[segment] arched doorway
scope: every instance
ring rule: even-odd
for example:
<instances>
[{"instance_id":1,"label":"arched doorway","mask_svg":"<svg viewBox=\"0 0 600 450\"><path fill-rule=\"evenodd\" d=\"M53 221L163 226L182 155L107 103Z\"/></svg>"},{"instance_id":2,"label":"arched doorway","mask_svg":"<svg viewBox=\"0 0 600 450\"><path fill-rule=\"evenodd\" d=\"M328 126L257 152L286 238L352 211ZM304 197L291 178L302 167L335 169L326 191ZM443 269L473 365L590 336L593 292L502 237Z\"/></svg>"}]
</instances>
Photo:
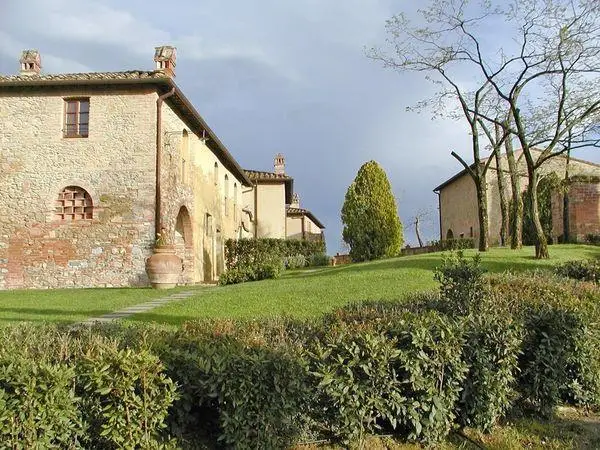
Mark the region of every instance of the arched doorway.
<instances>
[{"instance_id":1,"label":"arched doorway","mask_svg":"<svg viewBox=\"0 0 600 450\"><path fill-rule=\"evenodd\" d=\"M448 229L447 233L446 234L446 238L447 240L454 239L453 233L452 229Z\"/></svg>"},{"instance_id":2,"label":"arched doorway","mask_svg":"<svg viewBox=\"0 0 600 450\"><path fill-rule=\"evenodd\" d=\"M193 234L191 218L188 209L183 205L179 210L176 221L174 237L175 241L176 254L182 258L184 266L184 270L182 274L182 282L187 283L193 281L194 271Z\"/></svg>"}]
</instances>

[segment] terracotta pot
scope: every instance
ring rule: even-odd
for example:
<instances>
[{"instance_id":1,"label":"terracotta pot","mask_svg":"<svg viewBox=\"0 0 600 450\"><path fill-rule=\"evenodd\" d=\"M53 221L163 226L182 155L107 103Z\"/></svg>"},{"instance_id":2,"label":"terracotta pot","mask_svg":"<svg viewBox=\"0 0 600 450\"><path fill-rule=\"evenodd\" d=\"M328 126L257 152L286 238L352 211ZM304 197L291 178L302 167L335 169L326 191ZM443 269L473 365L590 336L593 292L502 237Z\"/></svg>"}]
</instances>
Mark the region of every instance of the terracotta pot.
<instances>
[{"instance_id":1,"label":"terracotta pot","mask_svg":"<svg viewBox=\"0 0 600 450\"><path fill-rule=\"evenodd\" d=\"M176 255L173 246L154 247L154 253L146 261L146 272L153 288L160 289L167 289L175 287L183 270L183 266L182 259Z\"/></svg>"}]
</instances>

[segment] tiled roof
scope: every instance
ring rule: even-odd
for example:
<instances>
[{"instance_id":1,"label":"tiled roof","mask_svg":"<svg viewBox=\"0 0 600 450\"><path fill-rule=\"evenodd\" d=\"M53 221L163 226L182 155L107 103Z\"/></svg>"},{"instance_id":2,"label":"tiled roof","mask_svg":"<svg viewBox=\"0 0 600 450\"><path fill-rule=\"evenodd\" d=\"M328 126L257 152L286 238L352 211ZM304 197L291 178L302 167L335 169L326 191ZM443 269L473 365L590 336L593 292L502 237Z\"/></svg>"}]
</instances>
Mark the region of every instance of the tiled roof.
<instances>
[{"instance_id":1,"label":"tiled roof","mask_svg":"<svg viewBox=\"0 0 600 450\"><path fill-rule=\"evenodd\" d=\"M103 80L133 80L146 79L150 78L155 79L168 78L163 72L155 70L156 71L130 70L132 71L108 72L75 73L65 74L22 75L0 75L0 83L9 82L13 82L37 84L41 82L62 81L80 81Z\"/></svg>"},{"instance_id":2,"label":"tiled roof","mask_svg":"<svg viewBox=\"0 0 600 450\"><path fill-rule=\"evenodd\" d=\"M244 169L245 172L249 179L254 181L275 180L282 180L280 181L292 180L293 178L287 175L283 174L279 174L272 172L257 171L253 170Z\"/></svg>"},{"instance_id":3,"label":"tiled roof","mask_svg":"<svg viewBox=\"0 0 600 450\"><path fill-rule=\"evenodd\" d=\"M320 228L323 229L326 227L308 210L303 208L287 207L286 211L286 215L295 216L306 216L310 218L315 225L316 225Z\"/></svg>"}]
</instances>

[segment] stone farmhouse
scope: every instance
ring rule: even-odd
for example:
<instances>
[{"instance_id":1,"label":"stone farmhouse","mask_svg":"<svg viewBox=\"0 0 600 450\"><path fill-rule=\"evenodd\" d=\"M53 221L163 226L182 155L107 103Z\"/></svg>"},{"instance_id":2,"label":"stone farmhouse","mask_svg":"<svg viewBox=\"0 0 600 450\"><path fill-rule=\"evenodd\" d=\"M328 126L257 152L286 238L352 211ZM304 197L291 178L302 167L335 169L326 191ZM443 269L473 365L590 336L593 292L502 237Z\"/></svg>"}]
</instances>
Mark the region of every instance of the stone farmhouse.
<instances>
[{"instance_id":1,"label":"stone farmhouse","mask_svg":"<svg viewBox=\"0 0 600 450\"><path fill-rule=\"evenodd\" d=\"M269 207L285 212L286 203L291 203L291 184L284 198L264 196L258 188L262 184L244 171L175 83L176 48L168 46L155 48L155 70L137 70L118 72L63 74L41 74L41 55L35 50L23 51L20 74L0 77L0 288L39 288L148 285L144 261L151 255L157 236L172 242L185 267L179 283L213 282L224 269L224 240L244 236L244 227L255 230L250 235L263 236L253 222L258 217L274 237L285 237L286 220L267 218ZM255 190L259 202L250 204L255 218L245 213L247 194Z\"/></svg>"},{"instance_id":2,"label":"stone farmhouse","mask_svg":"<svg viewBox=\"0 0 600 450\"><path fill-rule=\"evenodd\" d=\"M243 202L246 207L242 210L246 215L242 225L247 236L255 237L314 240L323 240L324 225L307 209L300 208L299 194L294 192L294 179L285 173L285 159L280 152L274 159L274 172L269 172L253 170L245 170L246 174L253 184L252 189L245 190L243 194Z\"/></svg>"},{"instance_id":3,"label":"stone farmhouse","mask_svg":"<svg viewBox=\"0 0 600 450\"><path fill-rule=\"evenodd\" d=\"M474 238L476 243L479 238L479 225L475 184L466 170L462 170L435 188L434 192L438 194L439 206L440 239L463 238ZM600 234L600 184L593 180L600 179L600 165L570 157L569 173L573 180L582 180L571 182L569 193L570 237L578 241L584 241L586 234ZM492 160L486 177L489 226L489 245L500 245L501 219L502 221L496 162ZM562 209L562 196L555 195L552 200L553 222L553 239L556 243L563 234ZM565 176L566 157L558 156L546 161L540 168L541 174L556 173L561 179ZM515 151L515 158L520 176L521 191L526 191L528 183L526 165L521 151ZM500 157L500 169L504 175L506 196L511 198L510 181L506 154Z\"/></svg>"}]
</instances>

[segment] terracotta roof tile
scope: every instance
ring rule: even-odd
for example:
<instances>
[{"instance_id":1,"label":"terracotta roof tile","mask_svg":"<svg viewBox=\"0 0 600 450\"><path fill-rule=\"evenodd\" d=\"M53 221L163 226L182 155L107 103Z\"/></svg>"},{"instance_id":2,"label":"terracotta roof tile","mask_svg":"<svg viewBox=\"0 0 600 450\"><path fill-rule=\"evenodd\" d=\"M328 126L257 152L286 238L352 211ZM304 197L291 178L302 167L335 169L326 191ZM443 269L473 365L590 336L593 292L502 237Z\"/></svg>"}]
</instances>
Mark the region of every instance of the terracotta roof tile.
<instances>
[{"instance_id":1,"label":"terracotta roof tile","mask_svg":"<svg viewBox=\"0 0 600 450\"><path fill-rule=\"evenodd\" d=\"M130 70L132 71L108 72L75 73L65 74L24 75L0 75L0 83L5 82L29 82L33 84L46 81L76 81L99 80L132 80L152 78L155 79L167 78L165 74L160 71L156 71Z\"/></svg>"},{"instance_id":2,"label":"terracotta roof tile","mask_svg":"<svg viewBox=\"0 0 600 450\"><path fill-rule=\"evenodd\" d=\"M292 180L293 178L287 175L283 174L279 174L272 172L257 171L253 170L244 169L245 172L249 179L254 181L273 180L279 180L283 181L288 180Z\"/></svg>"},{"instance_id":3,"label":"terracotta roof tile","mask_svg":"<svg viewBox=\"0 0 600 450\"><path fill-rule=\"evenodd\" d=\"M325 227L312 213L308 210L303 208L299 208L291 207L288 206L286 210L286 215L295 216L306 216L310 218L319 228L324 229Z\"/></svg>"}]
</instances>

